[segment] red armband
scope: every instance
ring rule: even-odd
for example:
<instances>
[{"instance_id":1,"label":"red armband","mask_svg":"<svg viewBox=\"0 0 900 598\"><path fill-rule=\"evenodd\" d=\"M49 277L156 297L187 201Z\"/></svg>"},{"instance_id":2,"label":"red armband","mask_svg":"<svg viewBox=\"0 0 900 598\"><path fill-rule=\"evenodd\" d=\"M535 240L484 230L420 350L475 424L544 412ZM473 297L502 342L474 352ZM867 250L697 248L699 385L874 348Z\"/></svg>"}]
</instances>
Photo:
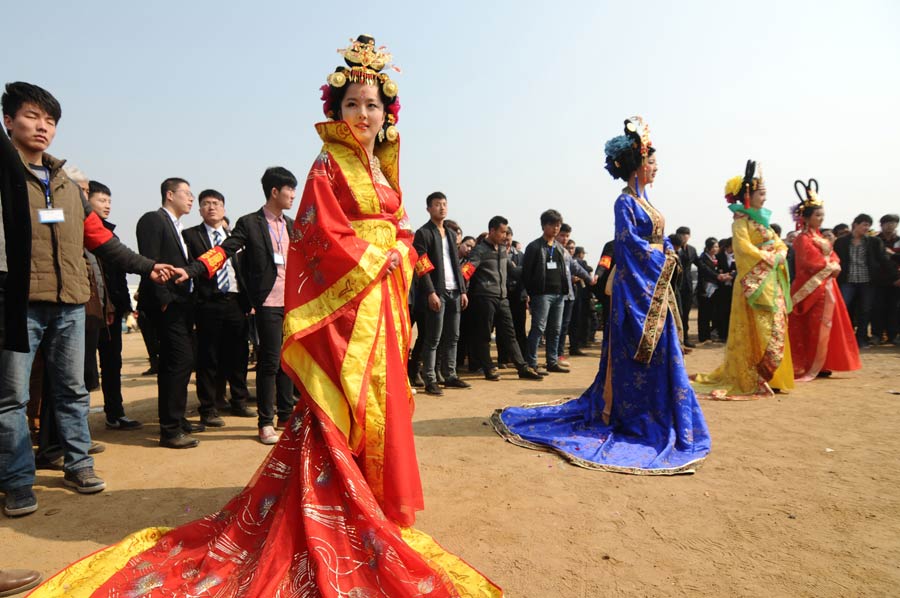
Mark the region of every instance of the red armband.
<instances>
[{"instance_id":1,"label":"red armband","mask_svg":"<svg viewBox=\"0 0 900 598\"><path fill-rule=\"evenodd\" d=\"M98 215L93 211L84 219L83 238L83 242L86 249L92 251L110 240L113 236L112 232L106 229Z\"/></svg>"},{"instance_id":2,"label":"red armband","mask_svg":"<svg viewBox=\"0 0 900 598\"><path fill-rule=\"evenodd\" d=\"M610 269L612 260L611 256L603 255L599 263L600 267L606 268L607 270Z\"/></svg>"},{"instance_id":3,"label":"red armband","mask_svg":"<svg viewBox=\"0 0 900 598\"><path fill-rule=\"evenodd\" d=\"M212 278L216 272L224 265L228 258L221 246L214 247L197 258L207 269L207 277Z\"/></svg>"},{"instance_id":4,"label":"red armband","mask_svg":"<svg viewBox=\"0 0 900 598\"><path fill-rule=\"evenodd\" d=\"M466 281L468 282L476 271L476 267L470 262L465 262L461 267L462 274Z\"/></svg>"},{"instance_id":5,"label":"red armband","mask_svg":"<svg viewBox=\"0 0 900 598\"><path fill-rule=\"evenodd\" d=\"M434 265L431 262L427 255L428 254L422 254L419 258L415 265L416 275L420 277L430 272L435 269Z\"/></svg>"}]
</instances>

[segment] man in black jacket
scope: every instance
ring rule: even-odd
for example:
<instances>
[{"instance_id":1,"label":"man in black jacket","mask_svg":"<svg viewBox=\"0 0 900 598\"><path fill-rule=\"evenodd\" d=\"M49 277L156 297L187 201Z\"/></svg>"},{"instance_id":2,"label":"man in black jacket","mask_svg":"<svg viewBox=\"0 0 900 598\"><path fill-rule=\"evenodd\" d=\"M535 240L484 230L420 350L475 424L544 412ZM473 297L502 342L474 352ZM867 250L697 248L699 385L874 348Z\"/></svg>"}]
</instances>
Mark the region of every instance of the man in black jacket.
<instances>
[{"instance_id":1,"label":"man in black jacket","mask_svg":"<svg viewBox=\"0 0 900 598\"><path fill-rule=\"evenodd\" d=\"M423 338L422 362L424 371L425 393L438 396L444 393L438 385L435 367L439 346L445 388L470 388L469 384L458 377L456 369L457 348L459 336L460 314L468 305L465 284L457 256L457 239L454 230L443 225L447 215L447 198L442 192L432 192L426 199L426 206L431 220L416 231L413 245L420 257L417 264L418 282L417 292L428 304L422 320L418 322Z\"/></svg>"},{"instance_id":2,"label":"man in black jacket","mask_svg":"<svg viewBox=\"0 0 900 598\"><path fill-rule=\"evenodd\" d=\"M204 430L203 419L215 417L215 403L200 403L201 424L193 424L186 419L187 392L193 364L193 349L192 345L193 315L192 285L190 281L182 283L170 281L164 286L152 285L147 278L142 278L139 289L139 307L151 315L159 337L158 408L160 427L160 446L178 449L196 447L200 442L189 434ZM162 207L155 211L146 213L137 222L136 233L140 253L148 258L161 260L182 268L188 265L189 254L182 236L181 218L190 212L194 198L187 180L174 177L163 181L161 185Z\"/></svg>"},{"instance_id":3,"label":"man in black jacket","mask_svg":"<svg viewBox=\"0 0 900 598\"><path fill-rule=\"evenodd\" d=\"M711 237L706 239L704 251L695 261L698 271L697 295L698 307L698 339L701 344L711 340L711 332L716 320L715 302L713 298L719 287L722 275L718 270L717 256L719 247L717 239Z\"/></svg>"},{"instance_id":4,"label":"man in black jacket","mask_svg":"<svg viewBox=\"0 0 900 598\"><path fill-rule=\"evenodd\" d=\"M680 248L678 252L679 261L682 269L681 278L681 284L679 292L680 302L679 306L681 314L685 347L695 347L694 343L689 340L689 317L693 305L694 289L693 279L691 270L696 262L698 255L696 249L689 244L691 232L689 227L681 226L676 229L676 234L680 239Z\"/></svg>"},{"instance_id":5,"label":"man in black jacket","mask_svg":"<svg viewBox=\"0 0 900 598\"><path fill-rule=\"evenodd\" d=\"M260 344L257 363L256 382L258 419L258 439L264 444L275 444L278 440L275 418L277 413L279 429L286 425L295 404L292 382L282 369L280 359L283 336L285 267L293 220L283 213L291 208L296 195L297 178L284 167L271 167L265 171L261 180L266 202L260 210L243 216L237 222L230 236L212 251L223 251L226 258L233 258L238 251L243 250L242 262L244 287L250 304L255 312L255 322ZM207 266L201 261L195 261L186 269L191 278L210 274ZM219 270L226 261L217 261Z\"/></svg>"},{"instance_id":6,"label":"man in black jacket","mask_svg":"<svg viewBox=\"0 0 900 598\"><path fill-rule=\"evenodd\" d=\"M892 270L883 243L879 238L867 235L873 221L869 214L859 214L853 221L851 234L838 238L834 244L834 250L840 259L842 269L837 279L843 298L852 317L856 330L856 339L860 348L867 348L871 346L868 331L876 283L881 282L900 287L900 282L896 270ZM884 273L888 273L887 279L882 280Z\"/></svg>"},{"instance_id":7,"label":"man in black jacket","mask_svg":"<svg viewBox=\"0 0 900 598\"><path fill-rule=\"evenodd\" d=\"M0 281L0 350L6 349L20 351L28 346L27 325L28 281L31 241L30 237L31 231L27 193L18 155L7 137L0 132L0 208ZM43 576L36 570L0 570L0 594L24 592L38 584ZM8 292L5 287L8 280L14 282Z\"/></svg>"},{"instance_id":8,"label":"man in black jacket","mask_svg":"<svg viewBox=\"0 0 900 598\"><path fill-rule=\"evenodd\" d=\"M542 213L540 217L543 235L526 246L523 264L523 283L529 295L530 309L532 321L528 337L528 353L525 357L530 367L537 369L537 353L541 338L546 333L547 372L568 373L569 369L558 363L558 346L562 323L564 304L568 291L568 285L565 272L566 262L564 255L565 249L556 239L562 224L562 216L558 211L551 209Z\"/></svg>"},{"instance_id":9,"label":"man in black jacket","mask_svg":"<svg viewBox=\"0 0 900 598\"><path fill-rule=\"evenodd\" d=\"M501 216L495 216L489 222L489 234L478 243L469 255L463 266L463 273L469 280L469 290L474 317L470 329L473 358L482 370L486 379L496 381L501 377L494 369L490 351L491 332L495 327L498 345L517 369L519 378L537 380L543 379L534 368L528 365L522 355L517 342L507 295L510 270L515 267L509 262L506 245L508 220Z\"/></svg>"},{"instance_id":10,"label":"man in black jacket","mask_svg":"<svg viewBox=\"0 0 900 598\"><path fill-rule=\"evenodd\" d=\"M225 390L216 383L218 377L227 380L231 388L231 415L243 417L253 417L257 414L247 407L249 392L247 387L248 347L248 317L250 306L242 281L240 265L243 256L240 252L210 279L199 277L195 282L195 317L197 336L196 390L201 404L219 404L224 397L216 395ZM210 189L202 191L198 198L203 223L185 230L183 236L191 258L195 259L226 240L230 233L225 225L225 196L215 190ZM208 416L206 425L225 423L218 416L211 422Z\"/></svg>"},{"instance_id":11,"label":"man in black jacket","mask_svg":"<svg viewBox=\"0 0 900 598\"><path fill-rule=\"evenodd\" d=\"M97 345L100 363L102 389L107 429L134 430L142 428L144 424L125 416L121 387L122 349L122 334L121 323L124 316L132 311L131 297L127 284L126 272L115 264L106 260L98 259L107 297L112 306L113 313L111 317L100 330ZM115 225L109 222L108 217L111 210L111 190L105 185L97 181L89 181L88 202L101 219L104 227L114 235Z\"/></svg>"}]
</instances>

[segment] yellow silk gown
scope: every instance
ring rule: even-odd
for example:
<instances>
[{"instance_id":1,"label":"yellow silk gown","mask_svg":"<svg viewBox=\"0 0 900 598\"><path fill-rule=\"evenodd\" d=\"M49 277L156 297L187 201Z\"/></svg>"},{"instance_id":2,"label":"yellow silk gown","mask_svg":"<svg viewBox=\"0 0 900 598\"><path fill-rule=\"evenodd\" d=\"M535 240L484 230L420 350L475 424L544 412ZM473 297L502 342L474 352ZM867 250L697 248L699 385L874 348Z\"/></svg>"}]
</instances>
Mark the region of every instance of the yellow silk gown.
<instances>
[{"instance_id":1,"label":"yellow silk gown","mask_svg":"<svg viewBox=\"0 0 900 598\"><path fill-rule=\"evenodd\" d=\"M788 337L788 314L791 310L789 277L786 261L787 247L768 224L768 210L745 209L740 206L731 206L735 213L732 226L734 255L737 266L737 280L734 286L730 325L724 363L712 373L697 375L693 381L699 397L729 400L753 399L773 395L773 389L793 389L793 368Z\"/></svg>"}]
</instances>

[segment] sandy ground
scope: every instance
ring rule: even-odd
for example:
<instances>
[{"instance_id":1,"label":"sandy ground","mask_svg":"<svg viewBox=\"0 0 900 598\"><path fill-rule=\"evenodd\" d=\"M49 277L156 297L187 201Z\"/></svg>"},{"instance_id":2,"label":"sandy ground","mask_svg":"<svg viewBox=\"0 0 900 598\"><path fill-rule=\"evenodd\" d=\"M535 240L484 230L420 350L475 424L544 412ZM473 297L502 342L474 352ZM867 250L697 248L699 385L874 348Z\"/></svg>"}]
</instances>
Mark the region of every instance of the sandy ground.
<instances>
[{"instance_id":1,"label":"sandy ground","mask_svg":"<svg viewBox=\"0 0 900 598\"><path fill-rule=\"evenodd\" d=\"M579 469L550 454L523 449L504 442L486 423L493 409L507 405L549 400L579 394L595 376L600 349L594 346L587 357L575 357L571 374L554 374L541 383L518 381L511 369L500 383L474 379L471 390L448 391L442 399L418 395L415 432L427 506L416 524L502 586L510 597L527 598L623 596L899 596L900 584L900 397L888 392L900 389L900 348L875 348L863 354L864 371L805 384L788 395L754 402L703 402L713 441L713 453L694 476L641 477ZM128 414L149 424L142 432L105 431L102 412L91 414L92 430L108 449L96 458L97 471L107 480L108 490L86 497L62 487L60 471L38 471L36 487L40 510L22 519L0 518L0 567L36 568L48 575L76 559L147 525L176 526L219 508L248 481L268 449L254 440L255 420L226 417L228 427L200 434L201 446L184 452L156 447L155 379L138 375L147 365L139 334L125 336L124 382ZM719 363L724 346L710 344L686 356L689 372L708 371ZM95 391L91 404L102 406L102 395ZM196 409L192 385L190 404Z\"/></svg>"}]
</instances>

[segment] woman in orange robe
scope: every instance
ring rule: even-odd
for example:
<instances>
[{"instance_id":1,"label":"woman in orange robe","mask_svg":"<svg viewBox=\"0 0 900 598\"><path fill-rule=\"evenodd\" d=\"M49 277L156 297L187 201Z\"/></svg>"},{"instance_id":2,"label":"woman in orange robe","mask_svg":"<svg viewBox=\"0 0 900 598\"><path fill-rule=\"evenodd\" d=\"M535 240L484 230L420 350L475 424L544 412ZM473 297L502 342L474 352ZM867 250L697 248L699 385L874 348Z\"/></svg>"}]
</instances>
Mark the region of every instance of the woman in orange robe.
<instances>
[{"instance_id":1,"label":"woman in orange robe","mask_svg":"<svg viewBox=\"0 0 900 598\"><path fill-rule=\"evenodd\" d=\"M805 381L828 376L834 371L850 371L861 369L859 352L851 322L836 280L841 271L840 261L829 240L821 235L820 228L825 216L823 204L817 197L818 183L814 178L805 184L799 180L795 182L795 189L800 197L800 203L794 208L794 218L801 230L793 242L796 275L791 286L793 308L789 320L789 332L795 379Z\"/></svg>"},{"instance_id":2,"label":"woman in orange robe","mask_svg":"<svg viewBox=\"0 0 900 598\"><path fill-rule=\"evenodd\" d=\"M292 234L286 272L284 340L281 363L304 395L281 438L247 487L217 513L175 529L148 528L63 570L35 591L34 597L102 598L189 597L434 597L499 598L502 590L412 525L423 502L412 431L412 394L405 375L410 330L407 296L414 268L426 271L429 264L417 261L398 186L397 85L381 72L391 57L362 36L342 53L348 66L332 72L322 90L326 114L333 120L315 125L324 145L309 174ZM218 246L200 258L211 277L225 260Z\"/></svg>"}]
</instances>

